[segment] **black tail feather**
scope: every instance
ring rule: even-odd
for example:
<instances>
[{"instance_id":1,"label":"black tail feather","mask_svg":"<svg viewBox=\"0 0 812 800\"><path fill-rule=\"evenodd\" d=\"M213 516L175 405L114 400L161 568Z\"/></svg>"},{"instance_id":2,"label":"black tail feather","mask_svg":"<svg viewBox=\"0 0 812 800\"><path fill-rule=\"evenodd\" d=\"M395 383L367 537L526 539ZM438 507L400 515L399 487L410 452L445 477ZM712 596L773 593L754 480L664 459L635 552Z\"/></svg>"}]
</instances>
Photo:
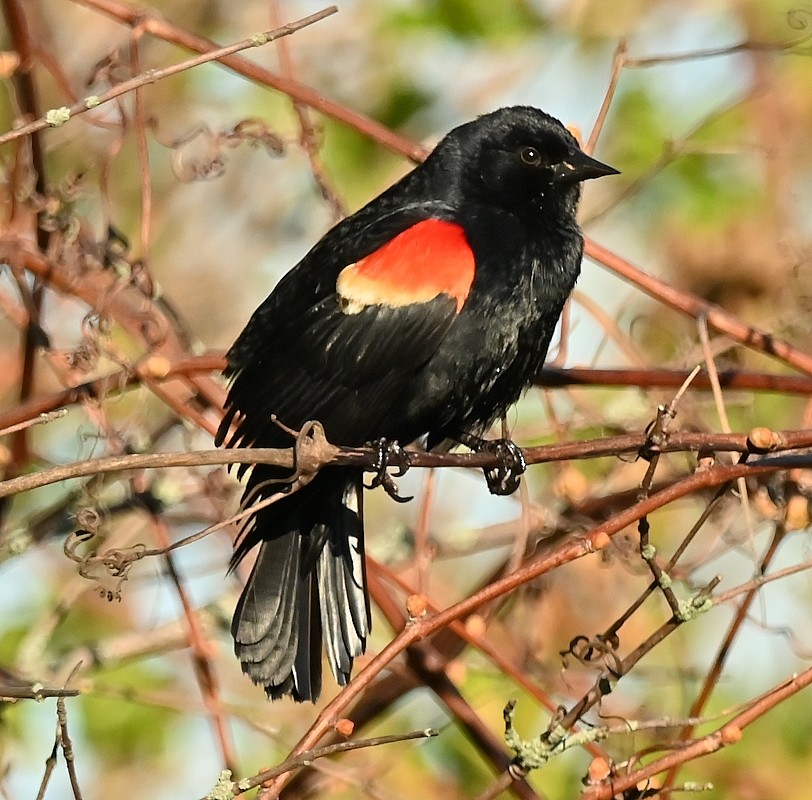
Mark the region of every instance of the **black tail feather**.
<instances>
[{"instance_id":1,"label":"black tail feather","mask_svg":"<svg viewBox=\"0 0 812 800\"><path fill-rule=\"evenodd\" d=\"M329 470L289 497L259 512L237 552L238 558L261 538L260 552L236 608L232 624L236 652L244 672L274 700L289 693L298 701L318 699L321 687L321 642L323 638L331 670L340 686L348 683L354 658L364 652L370 619L365 577L361 499L361 475L351 470Z\"/></svg>"},{"instance_id":2,"label":"black tail feather","mask_svg":"<svg viewBox=\"0 0 812 800\"><path fill-rule=\"evenodd\" d=\"M307 591L300 594L299 618L301 627L297 653L293 669L292 691L295 686L294 698L299 702L316 700L321 693L322 673L321 666L322 632L319 608L319 599L316 580L308 580ZM271 694L272 698L277 699L288 691L275 695Z\"/></svg>"}]
</instances>

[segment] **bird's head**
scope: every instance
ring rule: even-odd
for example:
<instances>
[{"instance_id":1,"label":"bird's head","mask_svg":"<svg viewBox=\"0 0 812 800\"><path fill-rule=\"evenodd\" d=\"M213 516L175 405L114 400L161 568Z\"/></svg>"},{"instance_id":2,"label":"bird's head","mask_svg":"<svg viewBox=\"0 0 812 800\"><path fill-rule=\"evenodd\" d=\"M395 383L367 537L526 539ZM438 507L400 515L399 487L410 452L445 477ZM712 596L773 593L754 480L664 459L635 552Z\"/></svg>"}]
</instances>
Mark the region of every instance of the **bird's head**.
<instances>
[{"instance_id":1,"label":"bird's head","mask_svg":"<svg viewBox=\"0 0 812 800\"><path fill-rule=\"evenodd\" d=\"M458 147L458 155L462 160L459 178L467 193L507 208L538 212L561 210L574 213L581 181L612 174L618 174L618 170L600 162L583 152L575 138L558 120L533 107L518 106L500 109L459 127L450 133L443 144Z\"/></svg>"}]
</instances>

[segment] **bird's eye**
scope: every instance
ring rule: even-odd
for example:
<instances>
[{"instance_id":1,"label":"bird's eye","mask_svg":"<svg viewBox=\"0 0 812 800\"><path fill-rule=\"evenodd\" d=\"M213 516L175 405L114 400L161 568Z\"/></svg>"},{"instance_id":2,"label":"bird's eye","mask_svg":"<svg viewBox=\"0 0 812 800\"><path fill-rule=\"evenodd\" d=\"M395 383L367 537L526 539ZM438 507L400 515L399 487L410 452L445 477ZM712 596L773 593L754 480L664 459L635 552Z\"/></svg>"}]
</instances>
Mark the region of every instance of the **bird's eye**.
<instances>
[{"instance_id":1,"label":"bird's eye","mask_svg":"<svg viewBox=\"0 0 812 800\"><path fill-rule=\"evenodd\" d=\"M538 149L531 147L524 147L520 152L520 158L525 164L533 166L539 166L542 162L542 156Z\"/></svg>"}]
</instances>

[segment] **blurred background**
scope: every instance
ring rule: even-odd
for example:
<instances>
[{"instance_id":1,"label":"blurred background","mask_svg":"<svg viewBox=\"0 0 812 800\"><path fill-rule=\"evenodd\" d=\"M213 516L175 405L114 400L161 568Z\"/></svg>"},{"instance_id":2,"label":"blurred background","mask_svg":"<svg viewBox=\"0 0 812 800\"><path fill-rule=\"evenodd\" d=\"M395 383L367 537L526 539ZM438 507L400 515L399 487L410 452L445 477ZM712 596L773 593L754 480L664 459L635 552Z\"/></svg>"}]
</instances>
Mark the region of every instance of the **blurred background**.
<instances>
[{"instance_id":1,"label":"blurred background","mask_svg":"<svg viewBox=\"0 0 812 800\"><path fill-rule=\"evenodd\" d=\"M510 103L540 106L588 139L612 81L617 81L594 154L623 172L617 179L588 183L580 209L586 235L649 272L809 351L812 217L812 8L777 0L664 2L559 0L340 0L338 15L242 56L428 148L453 126ZM297 111L289 96L212 63L158 81L39 135L39 155L15 141L0 148L3 172L0 295L0 389L5 425L31 403L93 380L98 393L70 399L68 415L4 441L6 477L106 454L211 448L218 370L181 399L131 376L144 363L151 380L186 356L221 355L274 284L342 214L352 212L412 167L405 155L325 113ZM248 775L283 760L317 714L313 707L271 703L239 673L227 628L242 575L224 576L236 525L163 556L134 561L122 575L65 557L66 536L81 529L97 535L77 556L132 546L162 547L235 513L240 487L222 468L204 467L73 480L18 496L5 506L0 547L0 664L13 680L61 686L80 663L66 707L83 797L198 797L207 794L226 764ZM399 484L416 501L398 507L377 491L368 497L368 548L384 570L444 608L521 562L549 539L587 527L632 503L647 464L629 457L533 466L520 496L492 498L478 472L412 470ZM24 115L19 76L34 80L40 113L98 94L148 68L162 69L190 55L162 34L181 31L227 44L322 9L311 0L120 3L98 0L4 2L5 28L0 30L0 133ZM603 552L556 570L470 622L530 681L567 709L595 682L596 666L562 653L578 635L591 637L611 626L651 580L632 528ZM288 796L472 798L492 784L495 770L443 700L399 661L383 678L398 681L358 736L438 727L438 739L373 748L327 762ZM586 261L563 333L550 355L559 366L691 369L711 352L717 368L789 374L789 367L712 332L704 352L696 320L679 315L600 265ZM808 537L810 476L798 470L727 493L672 575L684 599L719 574L721 591L744 584L769 565L769 572L812 559ZM738 627L711 700L702 710L709 723L810 665L812 582L802 571L761 588ZM759 721L734 748L686 765L676 782L714 783L705 798L810 798L812 700L803 692ZM652 651L584 721L594 724L686 717L741 601L739 596L684 626ZM515 441L528 446L644 429L676 390L622 384L532 390L509 419ZM688 390L674 427L694 431L809 428L809 392L724 390L722 404L706 391ZM546 729L551 715L504 669L475 649L448 650L444 673L499 742L507 698L519 697L517 725L527 739ZM0 797L35 797L53 746L56 715L51 701L0 704ZM528 778L539 796L560 800L577 796L592 755L574 748ZM652 515L652 541L667 560L709 502L700 494ZM48 258L68 269L73 281L38 293L14 259L20 238L41 241L45 229ZM652 732L613 737L603 747L619 765L678 736L664 724ZM622 629L621 650L627 653L669 616L660 597L649 600ZM35 347L29 363L20 355L34 301L50 348ZM672 481L695 468L695 456L676 454L658 466L657 481ZM60 764L44 793L49 799L74 796ZM394 636L386 619L375 614L372 653ZM174 338L137 324L153 307ZM98 274L113 281L103 291L71 289ZM30 53L23 53L15 7L23 9ZM26 180L39 157L41 184ZM115 305L137 290L141 301Z\"/></svg>"}]
</instances>

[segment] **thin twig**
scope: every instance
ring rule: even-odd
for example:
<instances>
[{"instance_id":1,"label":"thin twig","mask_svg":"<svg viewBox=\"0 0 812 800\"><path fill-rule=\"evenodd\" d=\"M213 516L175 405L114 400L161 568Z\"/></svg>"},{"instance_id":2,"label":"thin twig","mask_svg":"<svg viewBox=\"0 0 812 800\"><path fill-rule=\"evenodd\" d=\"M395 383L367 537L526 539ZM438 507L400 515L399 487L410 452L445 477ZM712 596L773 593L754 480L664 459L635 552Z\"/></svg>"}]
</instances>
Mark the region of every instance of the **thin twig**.
<instances>
[{"instance_id":1,"label":"thin twig","mask_svg":"<svg viewBox=\"0 0 812 800\"><path fill-rule=\"evenodd\" d=\"M585 255L605 267L663 304L696 319L704 316L709 326L750 348L774 357L807 374L812 376L812 355L800 350L784 340L758 328L748 325L721 307L706 301L694 294L679 289L639 269L626 260L588 238L585 243Z\"/></svg>"},{"instance_id":2,"label":"thin twig","mask_svg":"<svg viewBox=\"0 0 812 800\"><path fill-rule=\"evenodd\" d=\"M711 385L714 400L722 429L726 434L732 431L724 400L711 346L706 317L701 314L697 320L697 327L704 360ZM749 494L745 480L741 478L737 482L741 506L748 534L748 541L752 544L755 535L753 521L750 508Z\"/></svg>"},{"instance_id":3,"label":"thin twig","mask_svg":"<svg viewBox=\"0 0 812 800\"><path fill-rule=\"evenodd\" d=\"M536 385L552 388L568 386L592 386L658 388L675 388L682 384L688 374L686 370L651 367L628 367L613 369L585 367L551 368L548 364L540 371L535 380ZM734 369L716 372L721 387L731 390L761 391L812 396L812 378L805 375L787 375ZM710 378L706 372L700 372L691 384L694 390L712 390Z\"/></svg>"},{"instance_id":4,"label":"thin twig","mask_svg":"<svg viewBox=\"0 0 812 800\"><path fill-rule=\"evenodd\" d=\"M253 62L236 55L229 55L219 59L220 63L246 78L284 93L298 101L352 127L372 140L391 150L415 161L423 161L428 153L427 149L395 133L385 126L335 101L331 100L310 87L276 74ZM143 8L115 0L72 0L77 4L95 9L129 25L141 24L150 35L195 52L206 53L216 50L218 46L212 41L176 26L156 13L150 13Z\"/></svg>"},{"instance_id":5,"label":"thin twig","mask_svg":"<svg viewBox=\"0 0 812 800\"><path fill-rule=\"evenodd\" d=\"M749 51L774 52L780 54L793 54L804 55L808 54L808 50L800 49L801 45L809 41L809 36L805 35L793 41L787 42L761 42L749 40L723 47L703 49L671 54L641 58L628 58L625 65L631 68L645 68L677 63L727 56Z\"/></svg>"},{"instance_id":6,"label":"thin twig","mask_svg":"<svg viewBox=\"0 0 812 800\"><path fill-rule=\"evenodd\" d=\"M0 135L0 145L21 137L30 135L50 127L59 127L75 117L134 90L211 61L224 60L229 56L246 49L262 46L280 37L289 35L321 20L337 12L337 7L332 6L277 29L259 33L230 45L213 50L171 66L160 69L149 70L117 85L99 95L84 98L71 106L49 111L45 116Z\"/></svg>"},{"instance_id":7,"label":"thin twig","mask_svg":"<svg viewBox=\"0 0 812 800\"><path fill-rule=\"evenodd\" d=\"M35 685L31 686L11 686L0 684L0 699L7 700L12 700L29 699L39 701L50 698L69 697L79 696L80 691L75 689L60 688L48 688Z\"/></svg>"},{"instance_id":8,"label":"thin twig","mask_svg":"<svg viewBox=\"0 0 812 800\"><path fill-rule=\"evenodd\" d=\"M296 768L310 764L314 760L338 753L346 752L389 744L421 739L432 738L439 734L436 730L429 728L419 731L414 731L407 733L381 736L362 740L340 742L298 753L292 756L274 768L263 771L234 785L233 790L235 796L267 782L272 779L289 773Z\"/></svg>"},{"instance_id":9,"label":"thin twig","mask_svg":"<svg viewBox=\"0 0 812 800\"><path fill-rule=\"evenodd\" d=\"M429 539L430 523L437 483L437 474L432 468L426 472L421 493L417 524L415 529L414 540L415 563L417 568L417 593L425 596L428 592L428 573L433 557L433 549Z\"/></svg>"},{"instance_id":10,"label":"thin twig","mask_svg":"<svg viewBox=\"0 0 812 800\"><path fill-rule=\"evenodd\" d=\"M611 71L609 84L588 140L583 149L587 153L591 155L594 151L601 133L618 85L621 73L625 65L628 51L628 44L625 39L621 39L616 48Z\"/></svg>"},{"instance_id":11,"label":"thin twig","mask_svg":"<svg viewBox=\"0 0 812 800\"><path fill-rule=\"evenodd\" d=\"M46 424L58 419L65 417L68 413L67 409L58 409L53 411L39 414L37 417L14 424L0 430L0 436L4 436L36 425Z\"/></svg>"},{"instance_id":12,"label":"thin twig","mask_svg":"<svg viewBox=\"0 0 812 800\"><path fill-rule=\"evenodd\" d=\"M638 769L623 775L613 775L608 779L585 789L581 796L581 800L610 800L665 771L740 741L744 729L791 696L812 684L812 667L767 692L730 720L715 731L689 743L670 753Z\"/></svg>"},{"instance_id":13,"label":"thin twig","mask_svg":"<svg viewBox=\"0 0 812 800\"><path fill-rule=\"evenodd\" d=\"M133 89L134 99L134 125L136 140L141 184L140 203L140 244L139 283L147 296L154 295L154 283L150 274L150 254L152 215L152 178L146 132L148 126L145 107L143 87L138 86ZM135 27L131 33L130 46L130 57L133 75L141 74L140 50L143 31L140 27Z\"/></svg>"}]
</instances>

